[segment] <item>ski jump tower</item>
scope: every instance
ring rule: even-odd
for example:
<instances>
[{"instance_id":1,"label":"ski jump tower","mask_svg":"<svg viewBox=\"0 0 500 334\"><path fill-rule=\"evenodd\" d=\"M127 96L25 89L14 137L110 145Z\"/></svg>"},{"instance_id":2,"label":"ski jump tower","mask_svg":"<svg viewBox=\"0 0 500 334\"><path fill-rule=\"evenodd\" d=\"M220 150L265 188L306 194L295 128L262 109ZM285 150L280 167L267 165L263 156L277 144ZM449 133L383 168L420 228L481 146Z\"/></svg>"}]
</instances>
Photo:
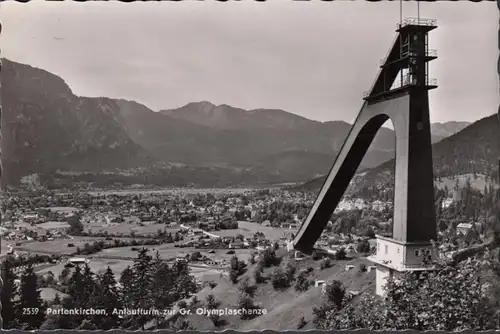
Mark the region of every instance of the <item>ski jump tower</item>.
<instances>
[{"instance_id":1,"label":"ski jump tower","mask_svg":"<svg viewBox=\"0 0 500 334\"><path fill-rule=\"evenodd\" d=\"M311 254L316 243L354 175L378 130L390 118L393 124L396 138L396 152L394 202L393 231L392 238L377 236L377 254L368 258L377 265L376 278L376 294L383 295L387 277L407 271L419 271L430 270L437 255L432 244L437 234L434 199L433 169L429 113L428 91L437 87L436 81L428 77L428 62L437 58L436 50L428 50L428 33L438 27L435 19L408 18L399 23L397 27L397 36L386 57L381 63L381 69L370 91L364 94L364 103L306 219L293 241L295 248L307 254Z\"/></svg>"}]
</instances>

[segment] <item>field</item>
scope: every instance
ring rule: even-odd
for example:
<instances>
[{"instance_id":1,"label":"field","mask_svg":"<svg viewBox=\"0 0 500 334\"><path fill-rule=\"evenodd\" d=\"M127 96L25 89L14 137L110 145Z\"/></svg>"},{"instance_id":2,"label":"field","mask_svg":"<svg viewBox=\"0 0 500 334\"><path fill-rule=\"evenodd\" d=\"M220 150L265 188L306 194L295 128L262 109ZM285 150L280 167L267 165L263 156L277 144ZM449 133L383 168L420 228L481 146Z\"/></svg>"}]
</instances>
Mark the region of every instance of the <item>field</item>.
<instances>
[{"instance_id":1,"label":"field","mask_svg":"<svg viewBox=\"0 0 500 334\"><path fill-rule=\"evenodd\" d=\"M41 223L43 224L37 224L38 229L39 228L48 229L64 228L68 228L71 226L66 222L50 221L52 222Z\"/></svg>"},{"instance_id":2,"label":"field","mask_svg":"<svg viewBox=\"0 0 500 334\"><path fill-rule=\"evenodd\" d=\"M171 227L165 224L158 224L155 222L145 222L141 223L137 221L132 220L126 221L122 223L114 223L108 224L103 221L98 220L96 221L87 222L84 226L84 231L93 233L106 232L112 235L130 235L131 231L138 235L149 235L156 234L158 230L162 230L166 229L166 231L173 234L181 229L178 227Z\"/></svg>"},{"instance_id":3,"label":"field","mask_svg":"<svg viewBox=\"0 0 500 334\"><path fill-rule=\"evenodd\" d=\"M220 261L225 260L229 262L234 255L237 255L240 260L246 261L250 258L251 250L249 249L236 249L234 254L227 254L228 249L216 249L216 253L210 254L206 249L184 248L178 248L171 244L162 244L164 245L144 246L154 254L157 250L163 259L167 259L174 258L178 256L184 256L188 254L192 254L193 252L198 251L202 254L213 260ZM133 247L121 247L115 248L105 249L93 255L95 257L117 256L126 257L131 257L135 258L137 255L137 251L132 250Z\"/></svg>"},{"instance_id":4,"label":"field","mask_svg":"<svg viewBox=\"0 0 500 334\"><path fill-rule=\"evenodd\" d=\"M89 262L89 266L94 273L98 273L107 269L108 265L113 271L117 280L121 277L122 271L128 266L133 266L133 261L122 260L100 259L93 259ZM41 274L46 273L50 271L53 272L56 277L60 275L66 263L67 262L63 261L56 265L50 267L46 267L36 272Z\"/></svg>"},{"instance_id":5,"label":"field","mask_svg":"<svg viewBox=\"0 0 500 334\"><path fill-rule=\"evenodd\" d=\"M257 232L263 232L267 239L273 240L277 240L283 237L283 233L294 233L298 230L290 229L278 228L262 226L261 224L242 221L239 221L238 224L239 228L237 229L228 230L212 231L211 233L224 237L235 236L239 233L245 237L251 237Z\"/></svg>"},{"instance_id":6,"label":"field","mask_svg":"<svg viewBox=\"0 0 500 334\"><path fill-rule=\"evenodd\" d=\"M54 212L57 212L63 214L69 214L78 211L78 209L73 207L50 207L44 209L48 209Z\"/></svg>"},{"instance_id":7,"label":"field","mask_svg":"<svg viewBox=\"0 0 500 334\"><path fill-rule=\"evenodd\" d=\"M41 288L40 291L41 296L42 300L46 301L50 301L54 300L56 293L59 294L59 298L63 299L64 298L68 297L69 296L57 290L52 288Z\"/></svg>"},{"instance_id":8,"label":"field","mask_svg":"<svg viewBox=\"0 0 500 334\"><path fill-rule=\"evenodd\" d=\"M41 242L42 241L28 242L24 243L20 246L14 246L15 242L9 242L17 252L17 250L25 251L42 253L51 254L55 254L68 255L75 252L77 247L82 247L86 243L92 244L94 241L104 240L104 238L94 237L72 237L72 239L57 239L49 241ZM68 243L74 244L74 247L68 247Z\"/></svg>"}]
</instances>

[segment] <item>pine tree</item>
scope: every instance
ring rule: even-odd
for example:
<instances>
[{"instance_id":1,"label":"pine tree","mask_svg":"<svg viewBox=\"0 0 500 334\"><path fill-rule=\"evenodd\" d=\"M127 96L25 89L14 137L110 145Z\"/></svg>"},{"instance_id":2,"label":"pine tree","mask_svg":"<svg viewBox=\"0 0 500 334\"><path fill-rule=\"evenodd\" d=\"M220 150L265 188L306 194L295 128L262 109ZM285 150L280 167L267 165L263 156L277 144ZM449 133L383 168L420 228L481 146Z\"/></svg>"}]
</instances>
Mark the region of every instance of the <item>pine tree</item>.
<instances>
[{"instance_id":1,"label":"pine tree","mask_svg":"<svg viewBox=\"0 0 500 334\"><path fill-rule=\"evenodd\" d=\"M113 314L113 310L122 308L118 290L116 286L117 284L114 274L109 266L104 273L98 276L96 284L96 288L92 299L94 304L93 307L106 310L107 314L106 316L93 316L91 321L99 330L107 330L119 327L120 320L116 314Z\"/></svg>"},{"instance_id":2,"label":"pine tree","mask_svg":"<svg viewBox=\"0 0 500 334\"><path fill-rule=\"evenodd\" d=\"M85 264L82 276L83 288L82 286L83 290L82 302L84 306L84 308L90 308L92 303L92 299L94 295L94 291L96 290L96 282L94 278L95 274L92 271L88 264Z\"/></svg>"},{"instance_id":3,"label":"pine tree","mask_svg":"<svg viewBox=\"0 0 500 334\"><path fill-rule=\"evenodd\" d=\"M86 294L85 279L79 266L76 266L71 276L68 281L68 287L67 292L69 296L63 300L62 307L66 309L81 308L86 308L87 302L89 302L85 300ZM79 326L85 317L81 315L67 315L60 318L62 329L73 329Z\"/></svg>"},{"instance_id":4,"label":"pine tree","mask_svg":"<svg viewBox=\"0 0 500 334\"><path fill-rule=\"evenodd\" d=\"M206 297L206 307L210 310L216 310L220 307L220 302L216 300L215 296L211 294ZM214 326L218 327L220 324L220 318L219 314L215 313L210 314L210 318Z\"/></svg>"},{"instance_id":5,"label":"pine tree","mask_svg":"<svg viewBox=\"0 0 500 334\"><path fill-rule=\"evenodd\" d=\"M68 282L68 294L74 302L78 307L84 307L84 298L85 294L84 287L84 280L83 275L79 266L76 266Z\"/></svg>"},{"instance_id":6,"label":"pine tree","mask_svg":"<svg viewBox=\"0 0 500 334\"><path fill-rule=\"evenodd\" d=\"M148 255L148 251L145 247L138 251L138 258L134 261L133 270L134 281L133 284L133 302L134 308L145 310L155 308L152 302L152 298L151 288L153 284L152 258ZM134 322L144 330L144 325L151 320L151 316L147 315L142 315L138 316L134 316Z\"/></svg>"},{"instance_id":7,"label":"pine tree","mask_svg":"<svg viewBox=\"0 0 500 334\"><path fill-rule=\"evenodd\" d=\"M37 277L33 270L33 268L30 264L25 270L21 278L19 309L19 320L22 330L31 330L38 329L45 320L45 308L38 288Z\"/></svg>"},{"instance_id":8,"label":"pine tree","mask_svg":"<svg viewBox=\"0 0 500 334\"><path fill-rule=\"evenodd\" d=\"M175 288L176 292L175 293L176 299L188 298L192 293L197 293L198 287L195 278L190 274L190 270L187 264L183 262L176 262L172 267L173 274L175 278Z\"/></svg>"},{"instance_id":9,"label":"pine tree","mask_svg":"<svg viewBox=\"0 0 500 334\"><path fill-rule=\"evenodd\" d=\"M170 309L173 304L177 299L175 287L175 280L174 273L168 265L168 264L162 261L160 256L156 253L155 259L153 279L152 290L152 295L153 303L157 309L163 310ZM161 315L156 318L158 328L161 327L164 319Z\"/></svg>"},{"instance_id":10,"label":"pine tree","mask_svg":"<svg viewBox=\"0 0 500 334\"><path fill-rule=\"evenodd\" d=\"M59 294L60 293L56 293L52 302L53 305L59 305L61 304L61 300Z\"/></svg>"},{"instance_id":11,"label":"pine tree","mask_svg":"<svg viewBox=\"0 0 500 334\"><path fill-rule=\"evenodd\" d=\"M121 304L126 308L133 308L133 297L134 293L133 291L134 287L133 285L134 279L134 275L132 270L129 266L124 269L122 273L119 281L121 286Z\"/></svg>"},{"instance_id":12,"label":"pine tree","mask_svg":"<svg viewBox=\"0 0 500 334\"><path fill-rule=\"evenodd\" d=\"M18 278L14 271L13 263L11 257L7 257L2 266L1 270L1 274L3 282L3 285L1 293L1 299L2 307L1 312L3 320L3 329L12 329L16 327L16 312L13 299L18 295L18 288L15 281Z\"/></svg>"}]
</instances>

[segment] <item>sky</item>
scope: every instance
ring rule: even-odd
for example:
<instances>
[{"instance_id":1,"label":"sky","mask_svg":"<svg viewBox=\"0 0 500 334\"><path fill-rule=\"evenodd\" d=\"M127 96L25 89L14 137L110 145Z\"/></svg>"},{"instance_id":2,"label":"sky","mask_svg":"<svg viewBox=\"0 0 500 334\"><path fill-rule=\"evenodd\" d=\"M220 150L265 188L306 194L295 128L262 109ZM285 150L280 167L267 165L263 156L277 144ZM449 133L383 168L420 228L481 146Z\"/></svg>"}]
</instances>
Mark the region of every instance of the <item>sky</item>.
<instances>
[{"instance_id":1,"label":"sky","mask_svg":"<svg viewBox=\"0 0 500 334\"><path fill-rule=\"evenodd\" d=\"M193 101L208 101L246 109L267 108L281 109L318 121L342 120L352 123L361 107L363 91L369 89L377 73L380 60L384 58L396 34L396 25L400 18L400 2L337 1L333 2L278 0L259 2L248 0L223 2L186 0L178 2L59 2L33 1L29 3L2 2L0 6L2 29L0 44L3 57L47 70L62 77L78 96L103 96L135 100L155 110L176 108ZM499 83L497 71L498 10L494 2L425 2L420 5L420 17L437 19L439 28L430 33L430 47L438 50L439 58L430 64L430 77L438 79L439 88L430 92L431 122L474 121L496 113L499 103ZM403 18L417 16L417 5L413 2L403 2Z\"/></svg>"}]
</instances>

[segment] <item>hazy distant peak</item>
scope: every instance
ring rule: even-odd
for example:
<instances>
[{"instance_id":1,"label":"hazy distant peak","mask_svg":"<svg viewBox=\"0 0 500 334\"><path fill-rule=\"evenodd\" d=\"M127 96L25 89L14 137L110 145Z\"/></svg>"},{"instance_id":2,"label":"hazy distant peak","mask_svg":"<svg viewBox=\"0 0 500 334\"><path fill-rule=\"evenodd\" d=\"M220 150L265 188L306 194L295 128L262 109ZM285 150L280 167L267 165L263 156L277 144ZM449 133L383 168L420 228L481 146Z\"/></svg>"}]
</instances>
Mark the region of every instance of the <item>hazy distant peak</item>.
<instances>
[{"instance_id":1,"label":"hazy distant peak","mask_svg":"<svg viewBox=\"0 0 500 334\"><path fill-rule=\"evenodd\" d=\"M439 139L448 137L457 133L461 131L467 127L472 124L470 122L458 121L452 121L448 122L440 123L439 122L431 124L431 132L435 139Z\"/></svg>"},{"instance_id":2,"label":"hazy distant peak","mask_svg":"<svg viewBox=\"0 0 500 334\"><path fill-rule=\"evenodd\" d=\"M195 107L199 111L204 112L208 112L212 110L217 106L208 101L201 101L199 102L193 102L189 103L184 107Z\"/></svg>"}]
</instances>

